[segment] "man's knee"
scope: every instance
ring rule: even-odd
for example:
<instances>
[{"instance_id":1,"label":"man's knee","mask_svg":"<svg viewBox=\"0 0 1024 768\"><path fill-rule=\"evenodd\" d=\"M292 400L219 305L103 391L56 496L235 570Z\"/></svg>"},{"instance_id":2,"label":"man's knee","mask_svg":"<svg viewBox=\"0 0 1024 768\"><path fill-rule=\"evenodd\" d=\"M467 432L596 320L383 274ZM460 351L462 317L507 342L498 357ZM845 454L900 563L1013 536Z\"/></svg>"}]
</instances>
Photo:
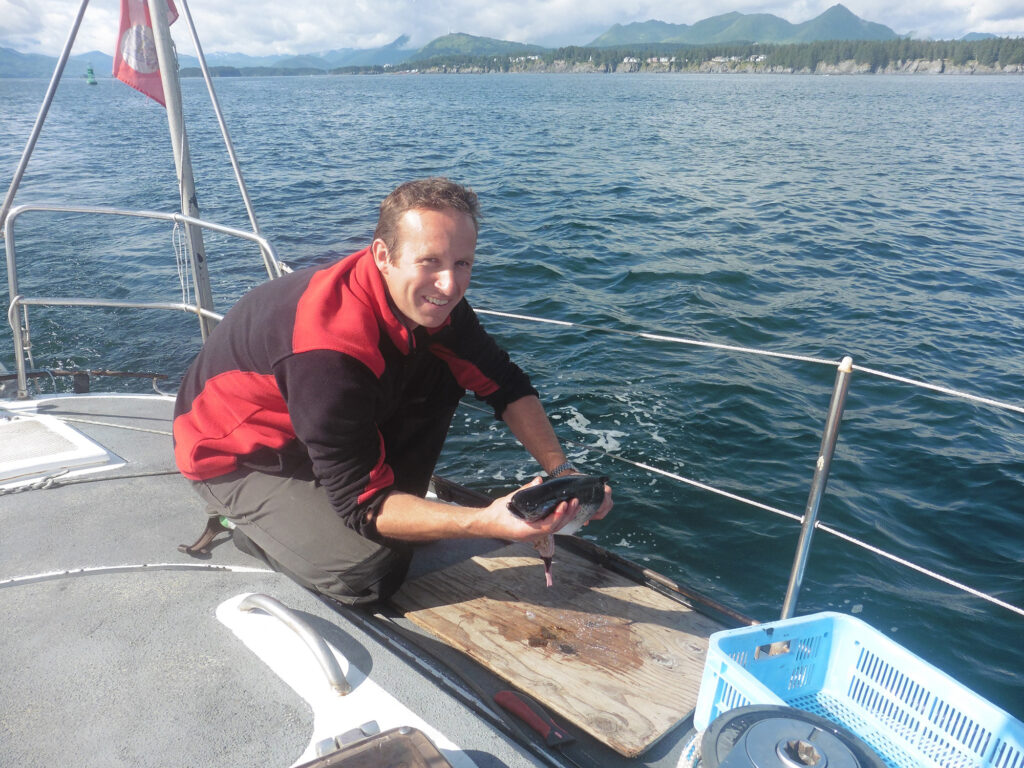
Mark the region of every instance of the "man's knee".
<instances>
[{"instance_id":1,"label":"man's knee","mask_svg":"<svg viewBox=\"0 0 1024 768\"><path fill-rule=\"evenodd\" d=\"M291 547L279 547L276 541L266 539L264 532L244 524L236 527L232 534L236 547L241 551L260 560L307 589L330 598L338 603L351 606L368 604L389 599L400 587L408 571L412 553L411 548L398 544L392 547L378 545L360 538L361 550L368 546L373 548L367 557L350 553L346 556L345 540L336 541L329 551L318 554L314 549L299 553ZM264 542L262 547L253 537ZM351 530L352 537L360 535Z\"/></svg>"},{"instance_id":2,"label":"man's knee","mask_svg":"<svg viewBox=\"0 0 1024 768\"><path fill-rule=\"evenodd\" d=\"M392 596L401 586L408 571L411 559L411 549L404 547L394 548L381 547L380 551L371 558L341 572L326 573L313 584L307 584L311 589L344 605L353 606L370 604L386 600Z\"/></svg>"}]
</instances>

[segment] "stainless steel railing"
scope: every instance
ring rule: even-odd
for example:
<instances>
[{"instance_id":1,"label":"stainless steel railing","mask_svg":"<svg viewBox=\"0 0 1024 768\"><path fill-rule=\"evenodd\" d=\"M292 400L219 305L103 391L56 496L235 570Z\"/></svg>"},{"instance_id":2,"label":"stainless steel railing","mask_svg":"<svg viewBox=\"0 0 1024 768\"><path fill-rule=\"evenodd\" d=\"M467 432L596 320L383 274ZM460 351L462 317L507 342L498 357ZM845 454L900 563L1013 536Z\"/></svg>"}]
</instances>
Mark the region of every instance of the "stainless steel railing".
<instances>
[{"instance_id":1,"label":"stainless steel railing","mask_svg":"<svg viewBox=\"0 0 1024 768\"><path fill-rule=\"evenodd\" d=\"M12 330L17 377L17 398L28 398L26 355L30 355L27 307L32 306L79 306L168 310L194 313L199 318L218 320L223 317L210 306L203 306L198 293L196 303L182 302L145 302L83 297L52 297L24 296L20 293L17 264L17 250L15 238L15 220L26 212L77 213L150 219L201 228L252 242L259 246L268 277L273 279L282 275L287 269L278 259L273 245L265 238L258 234L175 213L171 214L151 211L136 211L107 208L40 204L28 204L12 207L3 224L5 242L9 293L11 300L8 310L8 320Z\"/></svg>"},{"instance_id":2,"label":"stainless steel railing","mask_svg":"<svg viewBox=\"0 0 1024 768\"><path fill-rule=\"evenodd\" d=\"M916 380L853 364L849 356L839 361L666 335L609 328L479 308L474 309L479 314L520 321L641 339L663 343L680 344L743 354L823 365L838 369L806 508L802 516L740 495L735 494L651 465L607 452L602 452L606 457L634 467L801 523L801 533L791 570L781 618L794 616L814 531L821 531L951 587L1024 617L1024 608L1007 602L821 523L818 519L818 508L825 490L851 374L857 372L894 381L1017 414L1024 414L1023 406L923 381ZM563 438L563 442L590 450L590 446ZM475 408L463 402L463 407Z\"/></svg>"}]
</instances>

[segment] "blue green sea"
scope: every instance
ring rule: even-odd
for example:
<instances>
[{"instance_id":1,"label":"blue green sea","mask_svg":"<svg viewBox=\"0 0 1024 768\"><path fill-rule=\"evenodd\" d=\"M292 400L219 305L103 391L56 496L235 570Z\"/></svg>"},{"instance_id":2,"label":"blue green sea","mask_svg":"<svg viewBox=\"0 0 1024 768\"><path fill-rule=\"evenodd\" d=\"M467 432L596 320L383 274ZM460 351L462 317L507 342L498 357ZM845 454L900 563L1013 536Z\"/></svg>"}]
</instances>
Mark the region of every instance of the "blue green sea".
<instances>
[{"instance_id":1,"label":"blue green sea","mask_svg":"<svg viewBox=\"0 0 1024 768\"><path fill-rule=\"evenodd\" d=\"M218 79L216 85L263 232L293 268L328 262L368 244L380 200L401 180L447 175L476 189L484 211L471 299L476 308L574 323L574 328L485 315L484 323L533 379L575 461L612 479L616 504L612 516L585 529L587 538L764 621L778 617L798 536L798 524L638 466L704 483L797 515L804 511L835 374L835 365L761 357L628 335L643 332L836 361L849 354L856 365L1024 405L1024 77L607 75L340 76ZM1017 606L1024 606L1024 416L855 371L820 520L828 526ZM852 612L1004 708L1024 719L1023 617L818 531L797 610ZM159 106L109 78L93 88L75 77L61 86L18 200L174 211L177 199L165 114ZM30 214L17 225L22 294L181 300L171 229L143 222ZM38 310L31 313L35 363L165 371L171 390L200 344L195 322L183 314ZM505 430L470 399L457 415L439 472L489 494L507 492L538 470ZM183 81L187 123L203 217L240 228L248 223L201 79ZM47 85L44 80L0 80L0 185L6 190ZM206 243L218 310L265 277L254 249L211 235ZM11 340L2 339L0 359L11 368Z\"/></svg>"}]
</instances>

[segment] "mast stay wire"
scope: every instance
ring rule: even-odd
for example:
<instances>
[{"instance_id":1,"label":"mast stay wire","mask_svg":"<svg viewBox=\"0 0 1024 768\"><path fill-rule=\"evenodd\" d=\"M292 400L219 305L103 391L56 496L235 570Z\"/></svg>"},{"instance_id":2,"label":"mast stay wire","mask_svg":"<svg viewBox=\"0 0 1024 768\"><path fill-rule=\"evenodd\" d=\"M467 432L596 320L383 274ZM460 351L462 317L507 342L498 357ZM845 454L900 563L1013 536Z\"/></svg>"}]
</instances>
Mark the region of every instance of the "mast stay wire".
<instances>
[{"instance_id":1,"label":"mast stay wire","mask_svg":"<svg viewBox=\"0 0 1024 768\"><path fill-rule=\"evenodd\" d=\"M724 344L668 335L603 327L568 321L554 320L526 315L474 308L477 314L598 332L635 338L693 346L779 359L837 367L840 361L742 346ZM884 372L854 364L853 370L888 379L1024 415L1024 406L1014 404L931 383Z\"/></svg>"},{"instance_id":2,"label":"mast stay wire","mask_svg":"<svg viewBox=\"0 0 1024 768\"><path fill-rule=\"evenodd\" d=\"M646 472L658 475L734 501L766 511L798 523L802 521L802 516L710 485L645 463L633 460L581 442L566 438L560 438L564 443L595 452L606 458L629 465ZM817 520L815 528L856 546L952 587L1024 617L1024 609L943 575L843 532ZM464 401L459 404L467 409L489 414L488 410Z\"/></svg>"},{"instance_id":3,"label":"mast stay wire","mask_svg":"<svg viewBox=\"0 0 1024 768\"><path fill-rule=\"evenodd\" d=\"M510 319L645 339L749 354L766 357L838 367L839 361L813 357L652 333L623 330L484 309L475 308L475 313ZM817 520L814 528L959 590L1024 617L1024 609L931 570L900 556L863 541ZM642 462L636 461L578 441L562 438L565 443L590 451L595 451L608 458L663 477L760 509L796 522L802 521L802 516L701 482ZM982 396L861 366L854 365L853 370L997 408L1024 414L1024 407ZM463 401L462 407L486 413L487 410Z\"/></svg>"}]
</instances>

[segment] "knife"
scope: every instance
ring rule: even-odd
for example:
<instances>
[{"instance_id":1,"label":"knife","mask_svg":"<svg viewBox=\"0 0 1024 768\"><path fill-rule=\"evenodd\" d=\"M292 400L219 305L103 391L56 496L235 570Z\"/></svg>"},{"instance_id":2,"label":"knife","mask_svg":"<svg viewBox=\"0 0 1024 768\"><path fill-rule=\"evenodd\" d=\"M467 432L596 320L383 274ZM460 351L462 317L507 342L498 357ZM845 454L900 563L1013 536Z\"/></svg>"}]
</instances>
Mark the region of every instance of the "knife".
<instances>
[{"instance_id":1,"label":"knife","mask_svg":"<svg viewBox=\"0 0 1024 768\"><path fill-rule=\"evenodd\" d=\"M551 718L540 704L524 694L511 690L503 690L494 695L495 702L503 708L520 719L542 737L548 746L560 748L564 745L574 742L575 738Z\"/></svg>"}]
</instances>

